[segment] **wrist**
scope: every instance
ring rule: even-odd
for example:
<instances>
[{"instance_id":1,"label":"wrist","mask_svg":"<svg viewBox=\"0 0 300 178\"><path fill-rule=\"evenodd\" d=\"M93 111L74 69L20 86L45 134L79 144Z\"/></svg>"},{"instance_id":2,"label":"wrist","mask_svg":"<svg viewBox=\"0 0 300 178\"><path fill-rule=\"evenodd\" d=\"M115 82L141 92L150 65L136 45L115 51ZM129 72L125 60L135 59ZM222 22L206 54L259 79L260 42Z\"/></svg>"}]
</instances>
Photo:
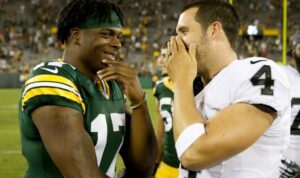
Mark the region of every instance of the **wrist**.
<instances>
[{"instance_id":1,"label":"wrist","mask_svg":"<svg viewBox=\"0 0 300 178\"><path fill-rule=\"evenodd\" d=\"M189 81L187 80L185 81L176 81L172 83L174 83L174 87L177 88L193 88L193 81Z\"/></svg>"},{"instance_id":2,"label":"wrist","mask_svg":"<svg viewBox=\"0 0 300 178\"><path fill-rule=\"evenodd\" d=\"M138 102L132 103L131 103L130 107L131 109L135 109L139 107L145 103L146 103L147 97L146 92L144 92L143 95L142 100L141 98Z\"/></svg>"},{"instance_id":3,"label":"wrist","mask_svg":"<svg viewBox=\"0 0 300 178\"><path fill-rule=\"evenodd\" d=\"M179 135L175 143L175 147L177 152L178 158L180 159L184 152L189 149L194 142L205 133L205 129L204 124L200 123L195 123L186 127Z\"/></svg>"},{"instance_id":4,"label":"wrist","mask_svg":"<svg viewBox=\"0 0 300 178\"><path fill-rule=\"evenodd\" d=\"M179 82L175 84L174 82L174 93L186 93L193 92L193 85L194 84L185 82L179 83Z\"/></svg>"}]
</instances>

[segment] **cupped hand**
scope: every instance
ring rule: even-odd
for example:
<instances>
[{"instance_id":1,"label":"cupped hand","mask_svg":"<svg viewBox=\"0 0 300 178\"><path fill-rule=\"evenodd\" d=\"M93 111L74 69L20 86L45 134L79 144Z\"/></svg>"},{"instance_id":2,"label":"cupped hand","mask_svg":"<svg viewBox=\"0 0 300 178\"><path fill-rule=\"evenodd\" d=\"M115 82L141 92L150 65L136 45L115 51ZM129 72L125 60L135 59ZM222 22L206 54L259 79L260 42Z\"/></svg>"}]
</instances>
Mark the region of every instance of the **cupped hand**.
<instances>
[{"instance_id":1,"label":"cupped hand","mask_svg":"<svg viewBox=\"0 0 300 178\"><path fill-rule=\"evenodd\" d=\"M123 91L128 98L133 104L138 103L143 100L144 94L144 92L140 84L139 80L135 71L132 67L129 66L125 63L121 61L111 60L107 60L105 59L101 61L109 66L105 68L100 71L97 72L97 76L98 75L100 79L108 81L111 80L115 80L121 83L123 88Z\"/></svg>"},{"instance_id":2,"label":"cupped hand","mask_svg":"<svg viewBox=\"0 0 300 178\"><path fill-rule=\"evenodd\" d=\"M189 47L189 51L187 51L185 46L182 40L179 36L173 37L175 36L172 36L170 42L168 42L168 54L169 58L167 66L168 75L173 82L175 86L178 85L185 85L189 83L192 84L195 77L196 77L197 73L196 49L196 45L192 44Z\"/></svg>"}]
</instances>

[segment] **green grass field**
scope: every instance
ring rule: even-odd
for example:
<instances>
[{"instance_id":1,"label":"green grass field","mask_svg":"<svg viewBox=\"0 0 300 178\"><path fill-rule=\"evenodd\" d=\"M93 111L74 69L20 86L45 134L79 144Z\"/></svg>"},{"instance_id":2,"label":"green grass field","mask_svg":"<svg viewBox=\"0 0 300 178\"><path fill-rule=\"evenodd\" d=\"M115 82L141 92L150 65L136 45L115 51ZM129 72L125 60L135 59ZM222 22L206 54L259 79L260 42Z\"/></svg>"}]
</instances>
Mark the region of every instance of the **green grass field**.
<instances>
[{"instance_id":1,"label":"green grass field","mask_svg":"<svg viewBox=\"0 0 300 178\"><path fill-rule=\"evenodd\" d=\"M24 158L21 153L20 138L18 120L18 102L20 95L20 89L0 89L0 178L18 178L23 177L25 170L27 166L26 160ZM147 89L148 97L148 105L153 123L155 124L156 115L155 104L154 98L152 94L152 90ZM119 158L117 165L118 170L123 166L122 162Z\"/></svg>"}]
</instances>

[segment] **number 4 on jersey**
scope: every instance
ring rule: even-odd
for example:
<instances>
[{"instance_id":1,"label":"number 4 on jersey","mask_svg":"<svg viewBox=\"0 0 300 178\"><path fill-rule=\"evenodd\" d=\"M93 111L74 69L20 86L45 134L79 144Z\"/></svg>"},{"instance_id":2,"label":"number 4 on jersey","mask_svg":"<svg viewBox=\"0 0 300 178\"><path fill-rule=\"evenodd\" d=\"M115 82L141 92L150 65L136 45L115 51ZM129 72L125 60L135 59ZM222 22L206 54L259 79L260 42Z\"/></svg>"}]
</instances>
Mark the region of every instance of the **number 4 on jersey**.
<instances>
[{"instance_id":1,"label":"number 4 on jersey","mask_svg":"<svg viewBox=\"0 0 300 178\"><path fill-rule=\"evenodd\" d=\"M264 65L259 69L257 73L256 72L252 78L251 77L251 82L254 86L261 85L264 87L261 90L261 94L264 95L273 95L273 89L270 87L274 86L274 80L272 79L271 70L270 66L266 65Z\"/></svg>"},{"instance_id":2,"label":"number 4 on jersey","mask_svg":"<svg viewBox=\"0 0 300 178\"><path fill-rule=\"evenodd\" d=\"M294 135L300 135L300 109L295 117L291 127L291 134ZM291 101L292 108L295 105L300 105L300 98L292 98L292 103Z\"/></svg>"}]
</instances>

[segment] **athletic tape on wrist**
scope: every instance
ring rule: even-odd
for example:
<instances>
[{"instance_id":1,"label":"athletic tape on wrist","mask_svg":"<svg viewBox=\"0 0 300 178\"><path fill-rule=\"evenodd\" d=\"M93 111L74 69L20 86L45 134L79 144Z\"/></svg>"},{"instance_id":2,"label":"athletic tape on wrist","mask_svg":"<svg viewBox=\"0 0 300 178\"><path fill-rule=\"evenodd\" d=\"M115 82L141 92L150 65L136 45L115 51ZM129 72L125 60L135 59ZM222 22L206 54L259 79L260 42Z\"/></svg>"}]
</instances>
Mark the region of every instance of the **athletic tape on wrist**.
<instances>
[{"instance_id":1,"label":"athletic tape on wrist","mask_svg":"<svg viewBox=\"0 0 300 178\"><path fill-rule=\"evenodd\" d=\"M205 129L203 124L199 123L195 123L197 124L193 124L184 129L179 136L175 144L175 146L177 153L179 159L185 151L202 135L205 133Z\"/></svg>"}]
</instances>

